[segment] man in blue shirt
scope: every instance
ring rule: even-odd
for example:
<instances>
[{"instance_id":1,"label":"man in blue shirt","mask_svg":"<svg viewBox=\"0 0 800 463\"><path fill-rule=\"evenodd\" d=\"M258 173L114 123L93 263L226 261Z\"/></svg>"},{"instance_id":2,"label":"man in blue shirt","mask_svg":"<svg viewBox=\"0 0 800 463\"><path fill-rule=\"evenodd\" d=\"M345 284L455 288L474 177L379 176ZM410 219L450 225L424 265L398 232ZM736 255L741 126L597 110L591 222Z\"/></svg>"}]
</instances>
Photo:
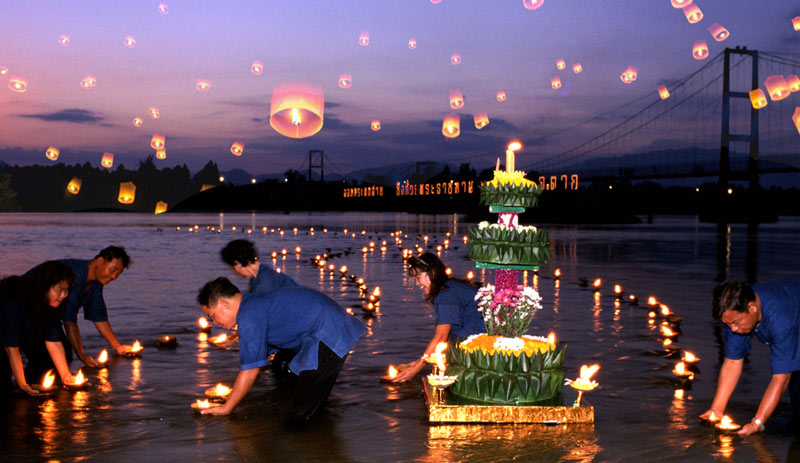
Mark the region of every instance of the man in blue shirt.
<instances>
[{"instance_id":1,"label":"man in blue shirt","mask_svg":"<svg viewBox=\"0 0 800 463\"><path fill-rule=\"evenodd\" d=\"M76 277L68 297L63 318L68 341L78 358L87 366L97 366L96 361L84 351L77 319L80 308L84 307L84 319L93 322L99 332L108 343L118 354L123 355L131 350L131 346L121 343L114 333L108 321L107 309L103 296L103 289L105 285L117 279L130 263L130 259L123 247L109 246L103 250L91 260L67 259L61 260L72 269Z\"/></svg>"},{"instance_id":2,"label":"man in blue shirt","mask_svg":"<svg viewBox=\"0 0 800 463\"><path fill-rule=\"evenodd\" d=\"M712 299L712 316L724 322L725 357L719 375L716 393L710 409L700 416L707 419L712 412L718 417L722 417L728 401L734 390L742 371L744 357L750 352L750 337L753 333L762 342L770 346L770 362L772 377L754 417L751 422L743 426L739 433L745 435L764 430L764 423L774 411L783 393L789 387L794 420L800 419L800 282L785 281L760 284L751 287L743 282L735 281L721 284L715 288Z\"/></svg>"},{"instance_id":3,"label":"man in blue shirt","mask_svg":"<svg viewBox=\"0 0 800 463\"><path fill-rule=\"evenodd\" d=\"M221 277L205 284L196 298L203 310L214 322L227 329L237 325L240 339L240 371L225 405L202 411L204 413L228 415L243 398L258 378L262 368L267 367L269 355L279 349L291 349L299 351L288 366L297 376L288 423L293 426L303 426L326 400L350 350L364 331L363 325L331 299L319 292L300 286L282 288L263 294L242 294L227 278Z\"/></svg>"}]
</instances>

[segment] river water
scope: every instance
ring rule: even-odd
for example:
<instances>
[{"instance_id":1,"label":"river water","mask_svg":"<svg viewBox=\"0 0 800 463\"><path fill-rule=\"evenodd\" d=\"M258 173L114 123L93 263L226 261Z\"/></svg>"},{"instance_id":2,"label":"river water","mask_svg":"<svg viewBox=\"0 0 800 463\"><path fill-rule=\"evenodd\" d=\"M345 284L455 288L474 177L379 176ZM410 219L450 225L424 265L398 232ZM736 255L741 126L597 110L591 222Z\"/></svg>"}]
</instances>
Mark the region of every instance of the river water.
<instances>
[{"instance_id":1,"label":"river water","mask_svg":"<svg viewBox=\"0 0 800 463\"><path fill-rule=\"evenodd\" d=\"M16 460L107 461L314 461L538 461L542 462L687 461L781 461L799 457L800 441L786 429L787 396L765 433L748 438L721 435L698 424L697 418L711 403L721 358L721 329L710 317L709 299L716 280L725 278L758 281L797 278L799 219L789 218L751 230L740 224L721 229L686 217L656 217L654 224L593 226L549 226L554 259L536 275L525 275L526 283L537 288L545 301L529 332L543 336L553 330L567 346L566 377L575 378L582 364L599 363L598 388L583 397L596 408L594 425L428 425L420 381L390 387L377 381L390 363L408 362L419 356L433 333L433 313L408 275L390 232L402 229L405 248L417 243L433 250L451 234L449 246L441 250L441 258L459 277L474 269L461 239L470 225L454 215L362 214L297 214L0 214L0 276L21 273L43 260L58 258L89 258L110 243L125 246L134 263L105 290L111 325L122 342L141 341L146 348L139 359L114 358L106 370L84 370L92 384L80 392L60 391L49 398L13 397L2 402L0 441L5 457ZM364 278L369 287L381 286L381 314L363 320L369 329L352 350L325 409L303 433L290 434L280 428L288 395L267 372L229 418L194 415L188 405L219 381L231 384L238 370L238 354L213 347L195 329L200 310L194 301L198 288L209 279L226 275L243 289L247 285L222 264L218 252L228 240L245 237L252 239L264 257L287 248L287 257L275 259L275 265L302 284L324 292L361 317L359 292L353 284L308 262L316 253L336 254L330 262ZM652 295L683 319L675 345L702 358L694 381L681 398L675 398L674 351L664 347L658 320L650 324L645 300ZM750 420L769 379L768 349L756 341L728 411L738 423ZM96 355L105 345L93 326L80 320L85 347ZM640 298L640 304L617 303L612 291L614 283ZM166 334L178 336L179 346L173 350L158 349L155 339ZM580 285L579 278L603 279L599 293ZM475 271L478 278L493 282L493 272ZM378 243L372 252L360 252L371 241ZM558 282L551 275L556 267L564 273ZM565 400L571 402L575 396L565 387ZM389 242L386 253L378 249L382 240Z\"/></svg>"}]
</instances>

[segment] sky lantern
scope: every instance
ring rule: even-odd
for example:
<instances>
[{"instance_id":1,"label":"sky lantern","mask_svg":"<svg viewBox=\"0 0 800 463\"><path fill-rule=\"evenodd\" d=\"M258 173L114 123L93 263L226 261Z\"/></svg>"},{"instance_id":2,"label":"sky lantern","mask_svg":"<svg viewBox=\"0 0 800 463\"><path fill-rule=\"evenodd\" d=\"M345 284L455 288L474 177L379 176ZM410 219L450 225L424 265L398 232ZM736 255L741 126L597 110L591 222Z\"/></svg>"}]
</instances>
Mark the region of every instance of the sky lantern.
<instances>
[{"instance_id":1,"label":"sky lantern","mask_svg":"<svg viewBox=\"0 0 800 463\"><path fill-rule=\"evenodd\" d=\"M800 16L798 16L792 19L793 26L793 29L796 31L800 31Z\"/></svg>"},{"instance_id":2,"label":"sky lantern","mask_svg":"<svg viewBox=\"0 0 800 463\"><path fill-rule=\"evenodd\" d=\"M95 87L97 83L97 79L94 76L88 75L81 80L80 84L81 88L85 89L86 90L90 90Z\"/></svg>"},{"instance_id":3,"label":"sky lantern","mask_svg":"<svg viewBox=\"0 0 800 463\"><path fill-rule=\"evenodd\" d=\"M474 123L475 127L479 130L483 128L487 125L488 125L490 121L489 122L488 114L484 112L485 113L479 113L474 115Z\"/></svg>"},{"instance_id":4,"label":"sky lantern","mask_svg":"<svg viewBox=\"0 0 800 463\"><path fill-rule=\"evenodd\" d=\"M556 65L558 70L563 70L567 67L566 66L565 60L560 58L556 61Z\"/></svg>"},{"instance_id":5,"label":"sky lantern","mask_svg":"<svg viewBox=\"0 0 800 463\"><path fill-rule=\"evenodd\" d=\"M708 29L710 33L715 40L719 42L723 41L728 38L730 34L728 30L722 26L717 23L713 23Z\"/></svg>"},{"instance_id":6,"label":"sky lantern","mask_svg":"<svg viewBox=\"0 0 800 463\"><path fill-rule=\"evenodd\" d=\"M451 54L450 61L452 65L458 65L462 63L461 55L457 53L456 53L452 55Z\"/></svg>"},{"instance_id":7,"label":"sky lantern","mask_svg":"<svg viewBox=\"0 0 800 463\"><path fill-rule=\"evenodd\" d=\"M559 77L556 76L551 78L551 87L554 89L560 89L562 85Z\"/></svg>"},{"instance_id":8,"label":"sky lantern","mask_svg":"<svg viewBox=\"0 0 800 463\"><path fill-rule=\"evenodd\" d=\"M798 131L799 134L800 132L800 106L796 107L794 112L792 116L792 119Z\"/></svg>"},{"instance_id":9,"label":"sky lantern","mask_svg":"<svg viewBox=\"0 0 800 463\"><path fill-rule=\"evenodd\" d=\"M437 4L441 3L441 0L431 0L429 1L433 4Z\"/></svg>"},{"instance_id":10,"label":"sky lantern","mask_svg":"<svg viewBox=\"0 0 800 463\"><path fill-rule=\"evenodd\" d=\"M358 44L364 47L368 46L370 41L369 32L366 30L362 30L359 35Z\"/></svg>"},{"instance_id":11,"label":"sky lantern","mask_svg":"<svg viewBox=\"0 0 800 463\"><path fill-rule=\"evenodd\" d=\"M207 79L197 79L196 84L196 90L202 92L207 92L211 87L211 81Z\"/></svg>"},{"instance_id":12,"label":"sky lantern","mask_svg":"<svg viewBox=\"0 0 800 463\"><path fill-rule=\"evenodd\" d=\"M413 50L417 48L417 42L415 38L410 38L408 42L408 48Z\"/></svg>"},{"instance_id":13,"label":"sky lantern","mask_svg":"<svg viewBox=\"0 0 800 463\"><path fill-rule=\"evenodd\" d=\"M372 120L370 126L372 131L376 132L381 130L381 125L380 120L376 119L374 120Z\"/></svg>"},{"instance_id":14,"label":"sky lantern","mask_svg":"<svg viewBox=\"0 0 800 463\"><path fill-rule=\"evenodd\" d=\"M4 66L0 66L0 76L7 76L9 72L8 68Z\"/></svg>"},{"instance_id":15,"label":"sky lantern","mask_svg":"<svg viewBox=\"0 0 800 463\"><path fill-rule=\"evenodd\" d=\"M523 5L525 9L531 10L535 10L539 8L543 5L544 0L523 0Z\"/></svg>"},{"instance_id":16,"label":"sky lantern","mask_svg":"<svg viewBox=\"0 0 800 463\"><path fill-rule=\"evenodd\" d=\"M59 157L60 151L58 148L51 146L49 147L48 147L45 153L46 157L52 161L56 161Z\"/></svg>"},{"instance_id":17,"label":"sky lantern","mask_svg":"<svg viewBox=\"0 0 800 463\"><path fill-rule=\"evenodd\" d=\"M139 117L135 117L132 122L135 127L141 127L143 124L143 119Z\"/></svg>"},{"instance_id":18,"label":"sky lantern","mask_svg":"<svg viewBox=\"0 0 800 463\"><path fill-rule=\"evenodd\" d=\"M459 109L463 107L464 103L463 96L459 88L450 90L450 105L452 109Z\"/></svg>"},{"instance_id":19,"label":"sky lantern","mask_svg":"<svg viewBox=\"0 0 800 463\"><path fill-rule=\"evenodd\" d=\"M352 84L352 76L349 74L340 74L338 81L338 85L339 87L344 89L351 88Z\"/></svg>"},{"instance_id":20,"label":"sky lantern","mask_svg":"<svg viewBox=\"0 0 800 463\"><path fill-rule=\"evenodd\" d=\"M121 182L118 197L118 201L123 204L133 204L135 197L136 185L132 182Z\"/></svg>"},{"instance_id":21,"label":"sky lantern","mask_svg":"<svg viewBox=\"0 0 800 463\"><path fill-rule=\"evenodd\" d=\"M499 102L503 102L507 100L507 96L505 91L503 90L498 90L496 94L497 101Z\"/></svg>"},{"instance_id":22,"label":"sky lantern","mask_svg":"<svg viewBox=\"0 0 800 463\"><path fill-rule=\"evenodd\" d=\"M687 20L690 24L694 24L699 22L703 19L703 14L699 7L695 4L690 4L683 8L682 9Z\"/></svg>"},{"instance_id":23,"label":"sky lantern","mask_svg":"<svg viewBox=\"0 0 800 463\"><path fill-rule=\"evenodd\" d=\"M319 85L307 83L289 83L275 85L272 95L270 109L270 125L279 133L290 138L306 138L315 134L323 127L324 105L324 98L322 89Z\"/></svg>"},{"instance_id":24,"label":"sky lantern","mask_svg":"<svg viewBox=\"0 0 800 463\"><path fill-rule=\"evenodd\" d=\"M258 60L256 60L252 62L251 67L251 73L255 75L260 75L263 73L264 67L263 63Z\"/></svg>"},{"instance_id":25,"label":"sky lantern","mask_svg":"<svg viewBox=\"0 0 800 463\"><path fill-rule=\"evenodd\" d=\"M129 35L124 38L123 43L127 48L134 48L136 44L136 39L132 36Z\"/></svg>"},{"instance_id":26,"label":"sky lantern","mask_svg":"<svg viewBox=\"0 0 800 463\"><path fill-rule=\"evenodd\" d=\"M73 195L77 195L79 192L82 184L82 180L81 179L77 177L73 177L70 181L67 186L67 191Z\"/></svg>"},{"instance_id":27,"label":"sky lantern","mask_svg":"<svg viewBox=\"0 0 800 463\"><path fill-rule=\"evenodd\" d=\"M232 145L230 149L231 153L235 155L236 156L241 156L243 153L244 146L245 146L243 142L239 141L235 141Z\"/></svg>"},{"instance_id":28,"label":"sky lantern","mask_svg":"<svg viewBox=\"0 0 800 463\"><path fill-rule=\"evenodd\" d=\"M26 79L19 77L9 77L8 86L11 90L18 93L22 93L26 92L28 83Z\"/></svg>"},{"instance_id":29,"label":"sky lantern","mask_svg":"<svg viewBox=\"0 0 800 463\"><path fill-rule=\"evenodd\" d=\"M638 76L638 70L633 66L628 66L624 72L622 73L620 77L623 83L630 84L636 80Z\"/></svg>"},{"instance_id":30,"label":"sky lantern","mask_svg":"<svg viewBox=\"0 0 800 463\"><path fill-rule=\"evenodd\" d=\"M151 144L150 144L152 148L157 150L165 147L165 136L158 134L154 134L151 138Z\"/></svg>"},{"instance_id":31,"label":"sky lantern","mask_svg":"<svg viewBox=\"0 0 800 463\"><path fill-rule=\"evenodd\" d=\"M800 76L799 78L797 74L793 74L786 77L786 82L791 92L796 92L800 91Z\"/></svg>"},{"instance_id":32,"label":"sky lantern","mask_svg":"<svg viewBox=\"0 0 800 463\"><path fill-rule=\"evenodd\" d=\"M577 74L577 73L581 73L583 70L581 63L578 62L578 63L573 64L572 68L574 73Z\"/></svg>"},{"instance_id":33,"label":"sky lantern","mask_svg":"<svg viewBox=\"0 0 800 463\"><path fill-rule=\"evenodd\" d=\"M158 8L158 10L160 14L164 15L168 14L168 5L165 3L159 3Z\"/></svg>"},{"instance_id":34,"label":"sky lantern","mask_svg":"<svg viewBox=\"0 0 800 463\"><path fill-rule=\"evenodd\" d=\"M788 97L791 92L783 75L774 75L767 77L764 83L766 89L772 101L779 101Z\"/></svg>"},{"instance_id":35,"label":"sky lantern","mask_svg":"<svg viewBox=\"0 0 800 463\"><path fill-rule=\"evenodd\" d=\"M162 201L158 201L156 204L154 214L159 214L163 213L167 211L168 205L166 202Z\"/></svg>"},{"instance_id":36,"label":"sky lantern","mask_svg":"<svg viewBox=\"0 0 800 463\"><path fill-rule=\"evenodd\" d=\"M693 44L692 54L694 59L701 60L707 58L709 55L709 51L708 46L705 40L698 40Z\"/></svg>"},{"instance_id":37,"label":"sky lantern","mask_svg":"<svg viewBox=\"0 0 800 463\"><path fill-rule=\"evenodd\" d=\"M67 47L70 45L71 41L70 37L68 35L64 34L60 34L58 38L58 44L62 46Z\"/></svg>"},{"instance_id":38,"label":"sky lantern","mask_svg":"<svg viewBox=\"0 0 800 463\"><path fill-rule=\"evenodd\" d=\"M671 4L674 8L678 9L682 9L689 5L693 3L693 0L671 0Z\"/></svg>"},{"instance_id":39,"label":"sky lantern","mask_svg":"<svg viewBox=\"0 0 800 463\"><path fill-rule=\"evenodd\" d=\"M456 114L452 114L445 117L443 121L442 132L445 137L450 138L457 138L460 134L460 116Z\"/></svg>"},{"instance_id":40,"label":"sky lantern","mask_svg":"<svg viewBox=\"0 0 800 463\"><path fill-rule=\"evenodd\" d=\"M156 107L150 107L149 109L150 115L152 119L159 119L160 117L160 112L158 108Z\"/></svg>"},{"instance_id":41,"label":"sky lantern","mask_svg":"<svg viewBox=\"0 0 800 463\"><path fill-rule=\"evenodd\" d=\"M768 104L766 96L762 89L758 88L753 90L749 92L749 96L751 101L751 103L754 109L760 109L764 107Z\"/></svg>"},{"instance_id":42,"label":"sky lantern","mask_svg":"<svg viewBox=\"0 0 800 463\"><path fill-rule=\"evenodd\" d=\"M156 150L156 158L160 160L162 160L166 159L166 150L162 148Z\"/></svg>"},{"instance_id":43,"label":"sky lantern","mask_svg":"<svg viewBox=\"0 0 800 463\"><path fill-rule=\"evenodd\" d=\"M661 99L664 100L670 97L669 91L668 90L665 85L659 85L657 88L658 93Z\"/></svg>"},{"instance_id":44,"label":"sky lantern","mask_svg":"<svg viewBox=\"0 0 800 463\"><path fill-rule=\"evenodd\" d=\"M101 165L106 168L111 168L113 165L114 156L113 153L109 152L105 152L102 156L101 161Z\"/></svg>"}]
</instances>

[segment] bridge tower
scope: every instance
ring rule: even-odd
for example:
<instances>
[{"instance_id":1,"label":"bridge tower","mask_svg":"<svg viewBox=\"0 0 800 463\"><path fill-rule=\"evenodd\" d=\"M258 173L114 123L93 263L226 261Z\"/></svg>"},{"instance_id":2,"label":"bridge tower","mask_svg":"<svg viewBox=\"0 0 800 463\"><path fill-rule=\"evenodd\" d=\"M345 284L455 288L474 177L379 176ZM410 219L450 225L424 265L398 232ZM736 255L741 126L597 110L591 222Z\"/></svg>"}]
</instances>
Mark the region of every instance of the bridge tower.
<instances>
[{"instance_id":1,"label":"bridge tower","mask_svg":"<svg viewBox=\"0 0 800 463\"><path fill-rule=\"evenodd\" d=\"M732 91L730 87L730 55L746 55L750 57L752 62L750 91L759 87L758 74L758 51L738 47L734 49L728 48L724 50L723 88L720 160L718 187L720 197L721 215L718 222L727 222L728 191L730 178L730 157L729 152L730 142L749 142L749 155L747 173L749 195L748 214L751 220L755 219L756 203L759 186L758 165L759 143L759 126L758 111L749 104L750 112L750 134L735 134L730 132L731 104L731 98L741 98L749 100L749 91Z\"/></svg>"},{"instance_id":2,"label":"bridge tower","mask_svg":"<svg viewBox=\"0 0 800 463\"><path fill-rule=\"evenodd\" d=\"M320 178L320 183L324 183L324 150L309 150L308 171L308 181L311 182L312 180L312 169L319 168ZM318 164L314 164L314 158L315 154L318 158Z\"/></svg>"}]
</instances>

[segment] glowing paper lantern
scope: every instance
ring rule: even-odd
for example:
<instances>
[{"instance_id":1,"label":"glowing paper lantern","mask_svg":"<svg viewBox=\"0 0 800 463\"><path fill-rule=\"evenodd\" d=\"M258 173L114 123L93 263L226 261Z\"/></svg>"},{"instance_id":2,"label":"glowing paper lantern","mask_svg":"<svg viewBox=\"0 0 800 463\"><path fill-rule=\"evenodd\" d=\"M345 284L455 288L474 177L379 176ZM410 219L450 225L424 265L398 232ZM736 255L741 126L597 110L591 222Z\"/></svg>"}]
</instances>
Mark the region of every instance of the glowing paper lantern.
<instances>
[{"instance_id":1,"label":"glowing paper lantern","mask_svg":"<svg viewBox=\"0 0 800 463\"><path fill-rule=\"evenodd\" d=\"M797 74L793 74L786 77L786 82L791 92L795 92L800 91L800 76L799 78Z\"/></svg>"},{"instance_id":2,"label":"glowing paper lantern","mask_svg":"<svg viewBox=\"0 0 800 463\"><path fill-rule=\"evenodd\" d=\"M154 214L159 214L167 211L168 204L166 202L160 201L156 203Z\"/></svg>"},{"instance_id":3,"label":"glowing paper lantern","mask_svg":"<svg viewBox=\"0 0 800 463\"><path fill-rule=\"evenodd\" d=\"M461 63L462 60L460 54L456 54L458 53L451 55L450 60L451 64L456 65L462 64Z\"/></svg>"},{"instance_id":4,"label":"glowing paper lantern","mask_svg":"<svg viewBox=\"0 0 800 463\"><path fill-rule=\"evenodd\" d=\"M507 100L507 96L505 91L503 90L498 90L496 96L498 102L503 102Z\"/></svg>"},{"instance_id":5,"label":"glowing paper lantern","mask_svg":"<svg viewBox=\"0 0 800 463\"><path fill-rule=\"evenodd\" d=\"M749 92L749 98L750 96L751 103L754 109L760 109L766 106L768 102L765 94L762 89L758 88L753 90Z\"/></svg>"},{"instance_id":6,"label":"glowing paper lantern","mask_svg":"<svg viewBox=\"0 0 800 463\"><path fill-rule=\"evenodd\" d=\"M692 51L692 55L694 59L701 60L707 58L709 55L709 51L708 46L705 40L699 40L694 43Z\"/></svg>"},{"instance_id":7,"label":"glowing paper lantern","mask_svg":"<svg viewBox=\"0 0 800 463\"><path fill-rule=\"evenodd\" d=\"M431 0L429 1L433 4L437 4L441 3L441 0Z\"/></svg>"},{"instance_id":8,"label":"glowing paper lantern","mask_svg":"<svg viewBox=\"0 0 800 463\"><path fill-rule=\"evenodd\" d=\"M697 23L702 20L703 14L699 7L695 4L690 4L682 9L687 20L691 24Z\"/></svg>"},{"instance_id":9,"label":"glowing paper lantern","mask_svg":"<svg viewBox=\"0 0 800 463\"><path fill-rule=\"evenodd\" d=\"M352 86L352 76L348 74L341 74L339 77L338 81L338 85L339 87L344 89L349 88Z\"/></svg>"},{"instance_id":10,"label":"glowing paper lantern","mask_svg":"<svg viewBox=\"0 0 800 463\"><path fill-rule=\"evenodd\" d=\"M772 101L779 101L788 97L791 92L783 75L774 75L767 78L764 83L766 89Z\"/></svg>"},{"instance_id":11,"label":"glowing paper lantern","mask_svg":"<svg viewBox=\"0 0 800 463\"><path fill-rule=\"evenodd\" d=\"M158 10L160 14L164 15L168 14L168 5L164 3L159 3L158 8Z\"/></svg>"},{"instance_id":12,"label":"glowing paper lantern","mask_svg":"<svg viewBox=\"0 0 800 463\"><path fill-rule=\"evenodd\" d=\"M451 108L455 109L459 109L463 107L464 103L464 99L460 89L456 88L450 90L450 104Z\"/></svg>"},{"instance_id":13,"label":"glowing paper lantern","mask_svg":"<svg viewBox=\"0 0 800 463\"><path fill-rule=\"evenodd\" d=\"M251 65L251 73L255 75L261 75L263 72L264 66L262 62L258 60L255 60Z\"/></svg>"},{"instance_id":14,"label":"glowing paper lantern","mask_svg":"<svg viewBox=\"0 0 800 463\"><path fill-rule=\"evenodd\" d=\"M523 0L523 5L526 9L531 10L535 10L539 8L543 5L544 0Z\"/></svg>"},{"instance_id":15,"label":"glowing paper lantern","mask_svg":"<svg viewBox=\"0 0 800 463\"><path fill-rule=\"evenodd\" d=\"M578 62L578 63L573 64L572 68L574 73L577 74L577 73L581 73L583 70L581 63Z\"/></svg>"},{"instance_id":16,"label":"glowing paper lantern","mask_svg":"<svg viewBox=\"0 0 800 463\"><path fill-rule=\"evenodd\" d=\"M365 47L368 46L370 41L369 32L365 30L362 30L359 35L358 44Z\"/></svg>"},{"instance_id":17,"label":"glowing paper lantern","mask_svg":"<svg viewBox=\"0 0 800 463\"><path fill-rule=\"evenodd\" d=\"M101 165L106 168L111 168L113 165L113 161L114 157L113 153L109 152L105 152L102 156L101 161Z\"/></svg>"},{"instance_id":18,"label":"glowing paper lantern","mask_svg":"<svg viewBox=\"0 0 800 463\"><path fill-rule=\"evenodd\" d=\"M118 201L123 204L130 204L134 202L135 196L136 187L133 182L121 182L118 197Z\"/></svg>"},{"instance_id":19,"label":"glowing paper lantern","mask_svg":"<svg viewBox=\"0 0 800 463\"><path fill-rule=\"evenodd\" d=\"M554 89L560 89L562 85L559 77L556 76L551 78L551 87Z\"/></svg>"},{"instance_id":20,"label":"glowing paper lantern","mask_svg":"<svg viewBox=\"0 0 800 463\"><path fill-rule=\"evenodd\" d=\"M160 149L156 150L156 158L160 160L162 160L166 159L166 150L162 148L163 149Z\"/></svg>"},{"instance_id":21,"label":"glowing paper lantern","mask_svg":"<svg viewBox=\"0 0 800 463\"><path fill-rule=\"evenodd\" d=\"M670 96L669 92L665 85L659 85L657 89L659 95L662 100L669 98Z\"/></svg>"},{"instance_id":22,"label":"glowing paper lantern","mask_svg":"<svg viewBox=\"0 0 800 463\"><path fill-rule=\"evenodd\" d=\"M725 28L717 23L713 23L708 29L713 38L718 42L723 41L729 37L729 31Z\"/></svg>"},{"instance_id":23,"label":"glowing paper lantern","mask_svg":"<svg viewBox=\"0 0 800 463\"><path fill-rule=\"evenodd\" d=\"M128 48L134 48L136 44L136 39L132 36L129 35L125 37L123 41L124 45Z\"/></svg>"},{"instance_id":24,"label":"glowing paper lantern","mask_svg":"<svg viewBox=\"0 0 800 463\"><path fill-rule=\"evenodd\" d=\"M132 122L135 127L141 127L143 124L143 119L139 117L135 117Z\"/></svg>"},{"instance_id":25,"label":"glowing paper lantern","mask_svg":"<svg viewBox=\"0 0 800 463\"><path fill-rule=\"evenodd\" d=\"M632 83L637 79L638 75L638 70L632 66L628 66L624 72L622 73L620 77L623 83L628 84Z\"/></svg>"},{"instance_id":26,"label":"glowing paper lantern","mask_svg":"<svg viewBox=\"0 0 800 463\"><path fill-rule=\"evenodd\" d=\"M413 50L417 48L417 42L415 38L410 38L408 42L408 48Z\"/></svg>"},{"instance_id":27,"label":"glowing paper lantern","mask_svg":"<svg viewBox=\"0 0 800 463\"><path fill-rule=\"evenodd\" d=\"M371 129L371 130L375 132L380 131L381 127L381 125L380 120L375 119L377 120L372 120L370 125Z\"/></svg>"},{"instance_id":28,"label":"glowing paper lantern","mask_svg":"<svg viewBox=\"0 0 800 463\"><path fill-rule=\"evenodd\" d=\"M793 27L795 31L800 31L800 16L798 16L792 19Z\"/></svg>"},{"instance_id":29,"label":"glowing paper lantern","mask_svg":"<svg viewBox=\"0 0 800 463\"><path fill-rule=\"evenodd\" d=\"M244 144L243 142L239 141L235 141L232 145L230 149L231 153L235 155L236 156L240 156L243 154Z\"/></svg>"},{"instance_id":30,"label":"glowing paper lantern","mask_svg":"<svg viewBox=\"0 0 800 463\"><path fill-rule=\"evenodd\" d=\"M157 150L165 147L165 136L158 134L154 134L151 138L151 146L152 148Z\"/></svg>"},{"instance_id":31,"label":"glowing paper lantern","mask_svg":"<svg viewBox=\"0 0 800 463\"><path fill-rule=\"evenodd\" d=\"M682 9L687 6L693 3L693 0L671 0L671 3L674 8L678 9Z\"/></svg>"},{"instance_id":32,"label":"glowing paper lantern","mask_svg":"<svg viewBox=\"0 0 800 463\"><path fill-rule=\"evenodd\" d=\"M65 34L61 34L60 36L59 34L58 41L59 45L66 47L70 45L71 41L70 37L69 36Z\"/></svg>"},{"instance_id":33,"label":"glowing paper lantern","mask_svg":"<svg viewBox=\"0 0 800 463\"><path fill-rule=\"evenodd\" d=\"M160 112L158 108L154 107L150 107L149 109L150 115L152 119L159 119L160 117Z\"/></svg>"},{"instance_id":34,"label":"glowing paper lantern","mask_svg":"<svg viewBox=\"0 0 800 463\"><path fill-rule=\"evenodd\" d=\"M26 79L19 77L10 77L8 83L8 87L13 91L18 93L22 93L26 92L28 83Z\"/></svg>"},{"instance_id":35,"label":"glowing paper lantern","mask_svg":"<svg viewBox=\"0 0 800 463\"><path fill-rule=\"evenodd\" d=\"M0 66L0 76L7 76L9 72L8 68L4 66Z\"/></svg>"},{"instance_id":36,"label":"glowing paper lantern","mask_svg":"<svg viewBox=\"0 0 800 463\"><path fill-rule=\"evenodd\" d=\"M81 88L86 89L84 90L89 90L95 87L97 82L96 78L94 76L88 75L81 80L80 84Z\"/></svg>"},{"instance_id":37,"label":"glowing paper lantern","mask_svg":"<svg viewBox=\"0 0 800 463\"><path fill-rule=\"evenodd\" d=\"M800 132L800 107L796 107L794 112L792 116L792 119L798 131L799 134Z\"/></svg>"},{"instance_id":38,"label":"glowing paper lantern","mask_svg":"<svg viewBox=\"0 0 800 463\"><path fill-rule=\"evenodd\" d=\"M487 113L483 113L475 114L474 117L474 124L477 130L480 130L490 123Z\"/></svg>"},{"instance_id":39,"label":"glowing paper lantern","mask_svg":"<svg viewBox=\"0 0 800 463\"><path fill-rule=\"evenodd\" d=\"M457 138L460 134L460 117L456 114L447 115L443 120L442 132L445 137L450 138Z\"/></svg>"},{"instance_id":40,"label":"glowing paper lantern","mask_svg":"<svg viewBox=\"0 0 800 463\"><path fill-rule=\"evenodd\" d=\"M558 59L556 62L557 69L559 70L563 70L566 68L566 64L564 59Z\"/></svg>"},{"instance_id":41,"label":"glowing paper lantern","mask_svg":"<svg viewBox=\"0 0 800 463\"><path fill-rule=\"evenodd\" d=\"M196 84L196 90L201 92L205 92L211 89L211 84L210 80L206 79L197 79Z\"/></svg>"},{"instance_id":42,"label":"glowing paper lantern","mask_svg":"<svg viewBox=\"0 0 800 463\"><path fill-rule=\"evenodd\" d=\"M48 147L45 153L46 157L52 161L56 161L59 157L60 151L58 148L51 146L49 147Z\"/></svg>"},{"instance_id":43,"label":"glowing paper lantern","mask_svg":"<svg viewBox=\"0 0 800 463\"><path fill-rule=\"evenodd\" d=\"M79 192L82 184L82 180L81 179L77 177L73 177L70 181L67 186L67 191L73 195L77 195Z\"/></svg>"},{"instance_id":44,"label":"glowing paper lantern","mask_svg":"<svg viewBox=\"0 0 800 463\"><path fill-rule=\"evenodd\" d=\"M318 85L305 83L276 84L272 94L270 110L270 125L279 133L290 138L304 138L312 136L323 127L324 99L322 88Z\"/></svg>"}]
</instances>

